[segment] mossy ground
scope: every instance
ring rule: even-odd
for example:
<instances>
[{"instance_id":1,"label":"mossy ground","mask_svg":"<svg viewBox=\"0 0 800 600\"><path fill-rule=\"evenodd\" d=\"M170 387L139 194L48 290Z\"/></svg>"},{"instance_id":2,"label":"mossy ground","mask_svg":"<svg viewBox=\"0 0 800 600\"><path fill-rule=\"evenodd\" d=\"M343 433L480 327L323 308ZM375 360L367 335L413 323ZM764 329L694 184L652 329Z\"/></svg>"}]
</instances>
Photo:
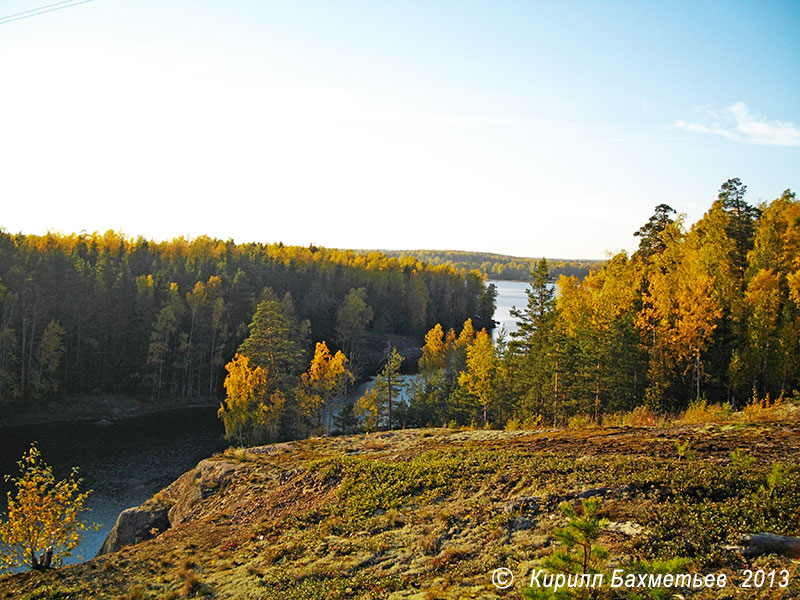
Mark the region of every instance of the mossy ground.
<instances>
[{"instance_id":1,"label":"mossy ground","mask_svg":"<svg viewBox=\"0 0 800 600\"><path fill-rule=\"evenodd\" d=\"M188 520L153 539L85 563L43 573L27 573L0 578L0 598L56 598L173 599L189 597L247 600L386 598L401 599L519 598L531 569L556 546L551 533L565 521L557 506L589 490L603 496L602 515L620 525L606 530L598 542L611 552L605 569L624 568L638 560L688 558L694 571L736 574L751 565L793 569L792 561L774 556L748 560L730 548L744 532L800 535L800 424L778 423L688 425L669 427L528 431L492 431L412 430L337 438L313 439L218 455L218 460L240 461L233 484L195 506ZM730 585L723 592L692 592L691 598L773 598L780 590L745 593ZM493 570L504 565L517 573L517 585L500 593L489 580ZM800 587L795 579L783 598L800 597Z\"/></svg>"}]
</instances>

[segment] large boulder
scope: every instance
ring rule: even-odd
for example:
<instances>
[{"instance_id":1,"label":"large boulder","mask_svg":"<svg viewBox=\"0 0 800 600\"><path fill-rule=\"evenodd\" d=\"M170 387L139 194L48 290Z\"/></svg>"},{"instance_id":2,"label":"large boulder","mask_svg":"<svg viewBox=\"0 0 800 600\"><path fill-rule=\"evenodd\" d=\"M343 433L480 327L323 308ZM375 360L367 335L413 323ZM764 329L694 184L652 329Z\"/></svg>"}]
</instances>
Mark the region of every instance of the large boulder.
<instances>
[{"instance_id":1,"label":"large boulder","mask_svg":"<svg viewBox=\"0 0 800 600\"><path fill-rule=\"evenodd\" d=\"M800 558L800 537L783 536L766 533L760 533L758 534L747 534L742 537L743 554L746 556L756 556L766 554L777 554L796 559Z\"/></svg>"},{"instance_id":2,"label":"large boulder","mask_svg":"<svg viewBox=\"0 0 800 600\"><path fill-rule=\"evenodd\" d=\"M98 556L114 552L127 545L135 544L154 537L170 527L167 508L150 509L141 507L133 507L125 510L121 513L98 553Z\"/></svg>"},{"instance_id":3,"label":"large boulder","mask_svg":"<svg viewBox=\"0 0 800 600\"><path fill-rule=\"evenodd\" d=\"M102 555L117 551L124 546L135 544L154 537L166 530L189 519L192 511L200 502L224 489L231 481L235 472L243 464L229 462L224 460L206 459L140 506L126 509L120 515L97 555Z\"/></svg>"}]
</instances>

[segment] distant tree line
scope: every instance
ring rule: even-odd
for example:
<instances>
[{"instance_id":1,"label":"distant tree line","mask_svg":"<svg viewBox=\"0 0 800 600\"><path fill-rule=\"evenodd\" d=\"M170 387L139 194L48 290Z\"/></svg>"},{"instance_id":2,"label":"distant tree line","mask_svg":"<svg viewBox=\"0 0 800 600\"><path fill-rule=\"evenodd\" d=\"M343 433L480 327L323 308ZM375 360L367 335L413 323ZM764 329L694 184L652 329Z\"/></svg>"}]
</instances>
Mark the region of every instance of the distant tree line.
<instances>
[{"instance_id":1,"label":"distant tree line","mask_svg":"<svg viewBox=\"0 0 800 600\"><path fill-rule=\"evenodd\" d=\"M157 242L116 233L24 235L0 231L0 402L7 404L69 394L109 393L166 398L216 397L222 393L226 366L251 332L258 305L279 302L299 351L310 357L316 341L327 340L333 349L344 348L355 368L360 345L368 335L395 334L420 338L437 322L454 325L470 318L489 326L494 308L494 289L486 286L479 271L464 273L445 265L432 266L410 257L396 258L377 252L366 254L345 250L265 244L242 244L205 237Z\"/></svg>"},{"instance_id":2,"label":"distant tree line","mask_svg":"<svg viewBox=\"0 0 800 600\"><path fill-rule=\"evenodd\" d=\"M736 178L723 183L718 197L704 216L687 230L682 217L666 204L658 205L651 219L635 233L641 244L631 257L622 251L586 277L560 276L553 290L549 262L543 259L532 269L527 305L513 312L520 329L492 346L485 331L474 335L471 323L465 323L461 335L437 325L427 333L420 376L402 425L457 423L533 423L566 424L575 414L599 422L605 414L629 411L641 405L663 413L676 413L694 401L727 404L737 409L755 397L761 402L797 393L800 385L800 204L789 190L772 202L755 207L745 202L746 187Z\"/></svg>"},{"instance_id":3,"label":"distant tree line","mask_svg":"<svg viewBox=\"0 0 800 600\"><path fill-rule=\"evenodd\" d=\"M530 281L530 272L536 265L538 259L512 256L490 253L444 250L404 250L400 251L382 250L389 256L402 257L414 257L432 265L447 265L465 273L474 270L484 273L489 279L502 280ZM580 260L554 259L547 259L551 277L556 278L561 275L574 276L581 279L588 275L590 270L599 268L605 262L601 260Z\"/></svg>"}]
</instances>

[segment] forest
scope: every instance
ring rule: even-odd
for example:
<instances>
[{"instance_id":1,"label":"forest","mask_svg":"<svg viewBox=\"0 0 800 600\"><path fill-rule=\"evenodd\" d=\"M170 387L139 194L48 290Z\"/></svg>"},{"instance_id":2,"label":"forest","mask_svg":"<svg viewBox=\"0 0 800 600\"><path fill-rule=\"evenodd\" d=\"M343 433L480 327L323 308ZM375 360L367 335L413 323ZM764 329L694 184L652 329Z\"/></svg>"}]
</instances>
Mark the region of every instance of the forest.
<instances>
[{"instance_id":1,"label":"forest","mask_svg":"<svg viewBox=\"0 0 800 600\"><path fill-rule=\"evenodd\" d=\"M448 265L466 273L475 269L487 275L489 279L502 280L529 281L531 272L539 259L482 252L474 252L447 250L380 250L386 254L397 258L412 257L432 265ZM596 269L603 265L603 260L549 258L547 262L552 276L556 277L561 275L572 276L583 279L591 269Z\"/></svg>"},{"instance_id":2,"label":"forest","mask_svg":"<svg viewBox=\"0 0 800 600\"><path fill-rule=\"evenodd\" d=\"M438 327L428 332L421 365L422 375L409 407L409 425L454 423L503 426L603 422L605 418L638 409L654 414L676 415L689 407L729 414L749 403L769 406L797 396L800 373L800 204L789 189L779 198L756 207L745 201L746 187L738 178L724 182L717 198L702 218L687 229L683 217L665 203L657 206L652 217L636 233L640 247L630 256L621 251L584 279L561 275L554 290L547 261L541 259L532 271L527 306L516 308L519 330L493 344L484 331L475 334L468 322L460 334Z\"/></svg>"},{"instance_id":3,"label":"forest","mask_svg":"<svg viewBox=\"0 0 800 600\"><path fill-rule=\"evenodd\" d=\"M334 397L347 375L346 356L332 356L326 347L318 348L309 371L300 378L300 364L288 369L262 358L252 367L236 363L228 382L253 381L258 391L244 394L239 384L227 399L251 417L246 429L260 439L273 439L277 431L258 433L258 423L278 423L269 412L289 404L285 392L292 390L303 415L317 414L318 430L342 432L446 425L511 428L616 423L625 422L625 414L637 413L641 420L674 417L690 409L712 419L725 418L747 406L768 409L797 396L800 373L800 205L790 190L772 202L755 207L745 201L746 188L737 178L725 181L706 215L687 229L684 218L666 203L657 206L652 217L635 233L640 245L631 256L621 251L582 279L561 274L553 287L553 273L546 259L539 260L531 271L527 305L512 311L519 328L509 336L501 333L495 343L484 325L469 318L457 327L439 322L426 333L418 376L410 382L400 378L400 357L389 351L372 387L357 401L334 408ZM242 355L260 356L284 336L270 337L267 326L258 326L239 350ZM295 381L265 382L264 377L274 372L295 372Z\"/></svg>"},{"instance_id":4,"label":"forest","mask_svg":"<svg viewBox=\"0 0 800 600\"><path fill-rule=\"evenodd\" d=\"M518 331L491 340L495 291L479 270L463 271L450 264L432 265L414 257L282 245L240 244L206 238L152 242L115 233L32 236L0 233L0 394L10 408L45 398L96 393L136 394L158 400L180 397L225 398L219 410L228 438L241 444L325 433L449 424L506 427L595 422L638 409L669 416L698 405L729 413L753 402L769 405L797 395L800 372L800 206L791 190L769 203L750 205L740 179L725 181L707 213L689 228L672 207L662 203L636 233L640 247L631 255L619 252L583 278L556 273L545 258L531 267L527 305L515 309ZM371 388L358 401L342 404L340 396L363 371L365 348L376 341L382 366ZM402 360L387 336L402 335L422 346L418 377L409 382L400 376Z\"/></svg>"},{"instance_id":5,"label":"forest","mask_svg":"<svg viewBox=\"0 0 800 600\"><path fill-rule=\"evenodd\" d=\"M469 318L490 327L495 298L479 272L462 273L449 266L430 266L409 257L399 259L380 254L274 244L242 244L205 237L157 242L141 238L133 239L117 232L37 235L13 234L0 230L0 405L10 412L42 400L56 401L66 395L107 394L137 395L168 404L171 398L218 398L224 393L225 366L248 335L258 305L280 306L290 336L307 366L318 340L347 351L351 371L358 371L358 350L368 336L399 335L419 340L435 323L457 324Z\"/></svg>"}]
</instances>

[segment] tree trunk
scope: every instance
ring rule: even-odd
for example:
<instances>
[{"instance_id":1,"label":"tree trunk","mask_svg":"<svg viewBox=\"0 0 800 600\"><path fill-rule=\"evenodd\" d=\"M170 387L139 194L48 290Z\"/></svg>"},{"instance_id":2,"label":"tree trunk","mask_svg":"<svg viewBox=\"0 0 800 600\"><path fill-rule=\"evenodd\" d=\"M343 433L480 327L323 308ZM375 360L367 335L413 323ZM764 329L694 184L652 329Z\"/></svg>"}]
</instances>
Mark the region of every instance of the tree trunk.
<instances>
[{"instance_id":1,"label":"tree trunk","mask_svg":"<svg viewBox=\"0 0 800 600\"><path fill-rule=\"evenodd\" d=\"M191 397L192 393L191 376L191 354L196 317L196 311L193 311L192 316L189 335L187 344L186 353L184 360L184 367L182 387L184 396Z\"/></svg>"},{"instance_id":2,"label":"tree trunk","mask_svg":"<svg viewBox=\"0 0 800 600\"><path fill-rule=\"evenodd\" d=\"M217 328L212 328L211 350L210 355L210 360L209 383L208 393L209 397L213 397L214 393L214 375L215 367L214 363L216 344Z\"/></svg>"},{"instance_id":3,"label":"tree trunk","mask_svg":"<svg viewBox=\"0 0 800 600\"><path fill-rule=\"evenodd\" d=\"M388 427L391 431L392 427L392 385L391 372L387 369L388 396Z\"/></svg>"},{"instance_id":4,"label":"tree trunk","mask_svg":"<svg viewBox=\"0 0 800 600\"><path fill-rule=\"evenodd\" d=\"M52 546L46 549L41 556L37 559L34 553L31 551L31 566L33 570L42 571L50 568L52 562L53 550Z\"/></svg>"},{"instance_id":5,"label":"tree trunk","mask_svg":"<svg viewBox=\"0 0 800 600\"><path fill-rule=\"evenodd\" d=\"M699 400L700 398L700 363L699 352L697 352L695 358L695 366L696 388L696 399Z\"/></svg>"},{"instance_id":6,"label":"tree trunk","mask_svg":"<svg viewBox=\"0 0 800 600\"><path fill-rule=\"evenodd\" d=\"M597 369L595 385L595 422L600 425L600 377L602 365L600 358L598 358L597 365Z\"/></svg>"},{"instance_id":7,"label":"tree trunk","mask_svg":"<svg viewBox=\"0 0 800 600\"><path fill-rule=\"evenodd\" d=\"M559 372L559 362L556 360L555 369L554 394L553 411L553 425L557 427L557 411L559 392L559 378L558 380Z\"/></svg>"}]
</instances>

